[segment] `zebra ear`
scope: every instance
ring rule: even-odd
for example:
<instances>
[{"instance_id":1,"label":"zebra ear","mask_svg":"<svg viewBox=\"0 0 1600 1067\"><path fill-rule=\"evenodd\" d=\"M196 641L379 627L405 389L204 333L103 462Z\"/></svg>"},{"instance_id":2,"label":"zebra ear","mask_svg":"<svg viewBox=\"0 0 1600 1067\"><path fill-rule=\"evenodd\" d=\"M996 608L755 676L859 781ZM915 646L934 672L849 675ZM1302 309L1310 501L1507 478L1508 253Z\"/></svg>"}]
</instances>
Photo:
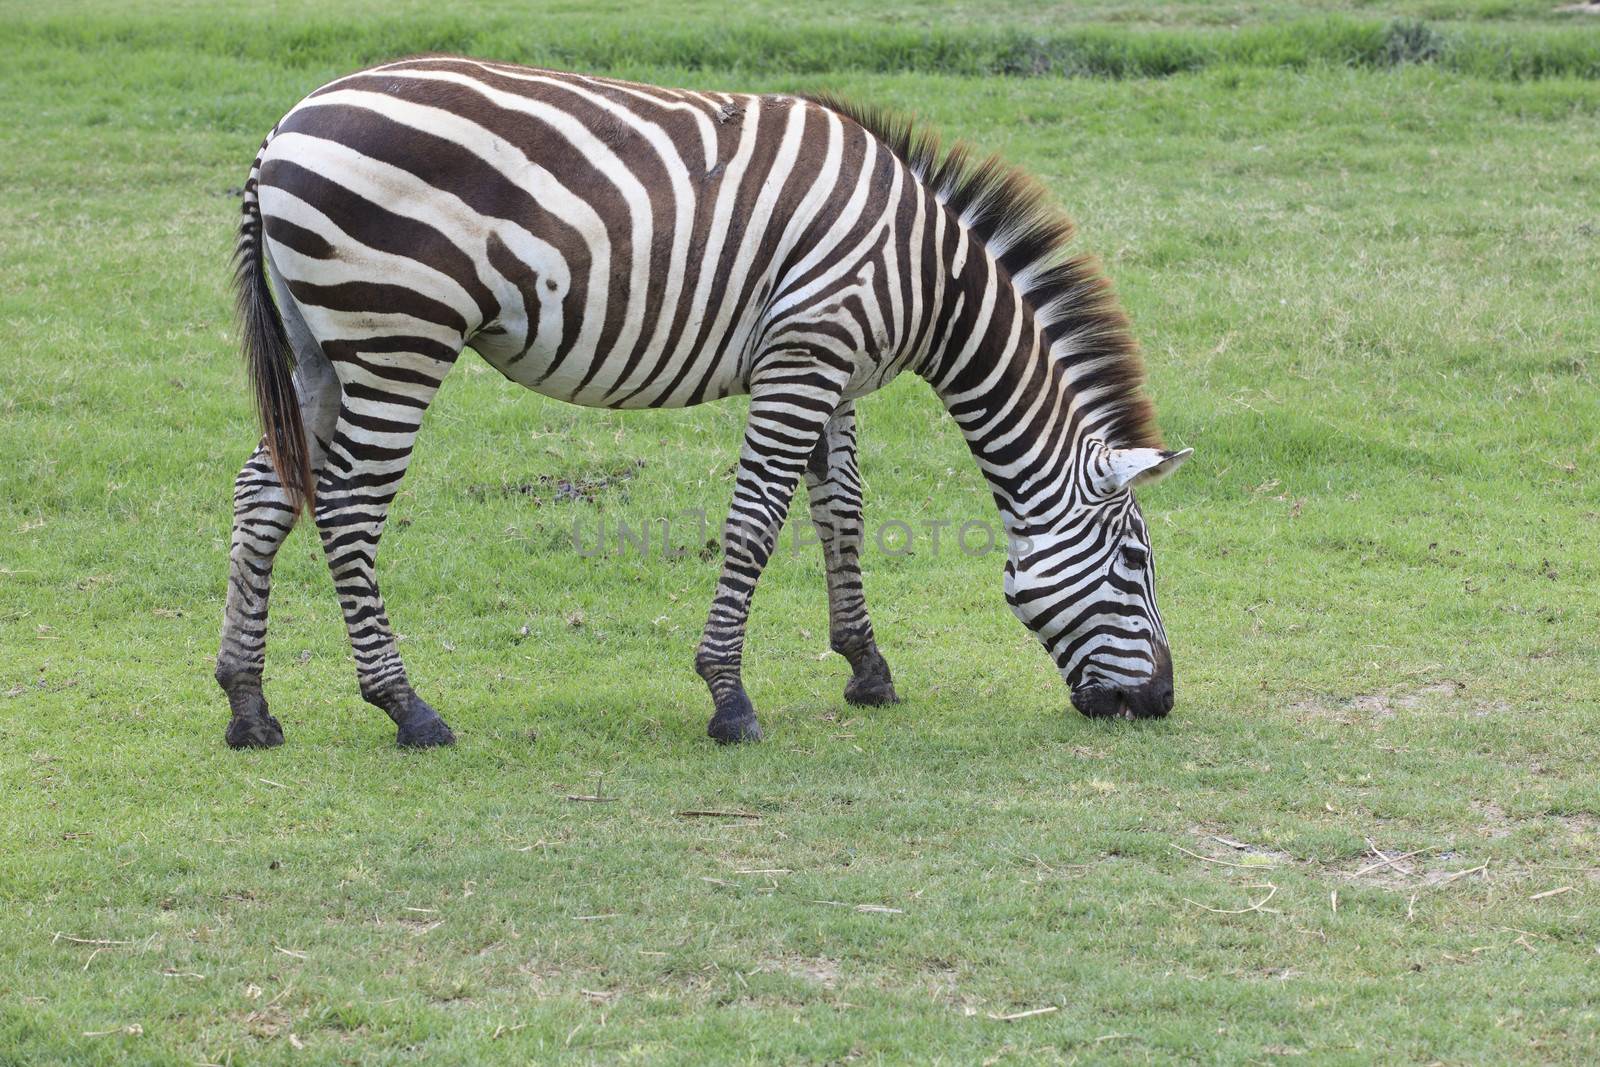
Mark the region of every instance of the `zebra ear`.
<instances>
[{"instance_id":1,"label":"zebra ear","mask_svg":"<svg viewBox=\"0 0 1600 1067\"><path fill-rule=\"evenodd\" d=\"M1096 465L1096 488L1104 495L1111 495L1122 490L1151 485L1167 477L1187 460L1193 453L1191 448L1175 451L1147 448L1109 449L1104 453L1104 465Z\"/></svg>"}]
</instances>

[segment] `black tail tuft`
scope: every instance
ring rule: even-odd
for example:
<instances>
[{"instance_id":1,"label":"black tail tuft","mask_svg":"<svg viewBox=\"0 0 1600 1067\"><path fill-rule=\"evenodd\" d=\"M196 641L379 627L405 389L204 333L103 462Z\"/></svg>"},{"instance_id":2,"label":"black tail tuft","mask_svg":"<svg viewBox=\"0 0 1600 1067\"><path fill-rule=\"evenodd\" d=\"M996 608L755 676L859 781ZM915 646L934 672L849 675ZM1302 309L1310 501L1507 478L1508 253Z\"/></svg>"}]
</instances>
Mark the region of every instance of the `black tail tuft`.
<instances>
[{"instance_id":1,"label":"black tail tuft","mask_svg":"<svg viewBox=\"0 0 1600 1067\"><path fill-rule=\"evenodd\" d=\"M256 191L260 161L258 157L245 188L244 206L235 258L234 290L241 345L249 373L270 459L280 481L296 506L312 506L314 495L314 475L293 377L294 355L265 275L262 228Z\"/></svg>"}]
</instances>

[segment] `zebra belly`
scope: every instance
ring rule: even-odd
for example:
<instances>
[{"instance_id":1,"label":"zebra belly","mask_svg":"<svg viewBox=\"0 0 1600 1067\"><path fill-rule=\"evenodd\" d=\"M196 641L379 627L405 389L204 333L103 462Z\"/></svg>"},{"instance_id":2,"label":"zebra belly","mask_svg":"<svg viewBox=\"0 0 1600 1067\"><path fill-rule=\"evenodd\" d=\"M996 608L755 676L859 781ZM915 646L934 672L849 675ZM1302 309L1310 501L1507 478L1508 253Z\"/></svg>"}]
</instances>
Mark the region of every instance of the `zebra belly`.
<instances>
[{"instance_id":1,"label":"zebra belly","mask_svg":"<svg viewBox=\"0 0 1600 1067\"><path fill-rule=\"evenodd\" d=\"M546 306L537 317L507 310L470 339L469 345L509 380L548 397L590 407L609 409L638 409L654 407L687 407L704 401L748 392L748 385L741 372L737 346L731 353L675 352L663 360L664 372L648 375L651 368L640 361L630 372L619 355L577 344L562 347L563 331L547 327L553 319L559 321L560 309ZM679 370L686 370L674 389L666 387L679 377Z\"/></svg>"}]
</instances>

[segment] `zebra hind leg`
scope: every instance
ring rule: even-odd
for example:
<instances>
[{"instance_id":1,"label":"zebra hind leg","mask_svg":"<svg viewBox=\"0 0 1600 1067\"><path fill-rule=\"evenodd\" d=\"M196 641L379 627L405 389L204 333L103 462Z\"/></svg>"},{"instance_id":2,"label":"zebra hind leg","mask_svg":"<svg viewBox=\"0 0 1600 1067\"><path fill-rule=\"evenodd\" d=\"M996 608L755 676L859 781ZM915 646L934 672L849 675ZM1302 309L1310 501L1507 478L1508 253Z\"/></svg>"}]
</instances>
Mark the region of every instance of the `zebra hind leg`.
<instances>
[{"instance_id":1,"label":"zebra hind leg","mask_svg":"<svg viewBox=\"0 0 1600 1067\"><path fill-rule=\"evenodd\" d=\"M318 482L315 518L348 630L363 699L384 711L397 726L396 742L400 747L421 748L454 743L454 734L441 717L410 685L376 580L375 559L390 505L398 492L424 412L459 351L459 345L449 346L421 337L389 337L355 341L336 341L325 344L346 386L327 457Z\"/></svg>"},{"instance_id":2,"label":"zebra hind leg","mask_svg":"<svg viewBox=\"0 0 1600 1067\"><path fill-rule=\"evenodd\" d=\"M299 508L291 502L273 470L264 442L252 454L235 480L234 520L229 557L229 574L222 637L214 675L230 702L230 719L225 731L225 742L232 748L271 747L284 743L281 725L269 712L262 688L268 601L274 557L296 521Z\"/></svg>"},{"instance_id":3,"label":"zebra hind leg","mask_svg":"<svg viewBox=\"0 0 1600 1067\"><path fill-rule=\"evenodd\" d=\"M826 566L831 648L848 660L853 673L844 690L845 699L852 704L874 706L899 702L888 665L878 648L867 609L860 566L860 553L863 540L862 490L857 462L856 423L853 401L845 401L829 420L808 464L806 474L812 519L821 541Z\"/></svg>"},{"instance_id":4,"label":"zebra hind leg","mask_svg":"<svg viewBox=\"0 0 1600 1067\"><path fill-rule=\"evenodd\" d=\"M758 580L772 552L796 485L832 411L837 407L848 372L820 363L814 353L775 354L753 381L746 431L731 506L724 529L724 561L708 620L696 657L695 668L709 687L716 708L707 732L719 744L758 740L763 736L752 704L741 682L742 652L751 600Z\"/></svg>"},{"instance_id":5,"label":"zebra hind leg","mask_svg":"<svg viewBox=\"0 0 1600 1067\"><path fill-rule=\"evenodd\" d=\"M215 677L227 696L231 714L224 738L233 748L274 747L285 740L280 723L269 711L262 688L270 586L274 558L298 519L299 510L278 479L263 443L256 448L236 479L227 596ZM325 459L324 445L331 434L340 391L332 366L310 338L291 301L284 301L284 325L299 354L294 379L314 468L319 470Z\"/></svg>"}]
</instances>

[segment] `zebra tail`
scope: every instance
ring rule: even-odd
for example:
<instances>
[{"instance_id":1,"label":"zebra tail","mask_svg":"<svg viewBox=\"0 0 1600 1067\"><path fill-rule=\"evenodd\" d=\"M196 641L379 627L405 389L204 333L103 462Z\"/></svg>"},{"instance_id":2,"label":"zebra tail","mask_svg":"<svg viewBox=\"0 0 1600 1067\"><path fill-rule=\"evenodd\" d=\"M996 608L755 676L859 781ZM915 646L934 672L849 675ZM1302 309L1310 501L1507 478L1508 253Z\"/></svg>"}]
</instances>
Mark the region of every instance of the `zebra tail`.
<instances>
[{"instance_id":1,"label":"zebra tail","mask_svg":"<svg viewBox=\"0 0 1600 1067\"><path fill-rule=\"evenodd\" d=\"M296 510L313 505L315 481L293 375L295 362L293 350L268 284L264 264L264 237L257 193L261 159L258 152L244 187L242 214L235 253L233 285L240 342L254 392L258 413L272 466ZM271 139L270 134L262 146L263 152Z\"/></svg>"}]
</instances>

